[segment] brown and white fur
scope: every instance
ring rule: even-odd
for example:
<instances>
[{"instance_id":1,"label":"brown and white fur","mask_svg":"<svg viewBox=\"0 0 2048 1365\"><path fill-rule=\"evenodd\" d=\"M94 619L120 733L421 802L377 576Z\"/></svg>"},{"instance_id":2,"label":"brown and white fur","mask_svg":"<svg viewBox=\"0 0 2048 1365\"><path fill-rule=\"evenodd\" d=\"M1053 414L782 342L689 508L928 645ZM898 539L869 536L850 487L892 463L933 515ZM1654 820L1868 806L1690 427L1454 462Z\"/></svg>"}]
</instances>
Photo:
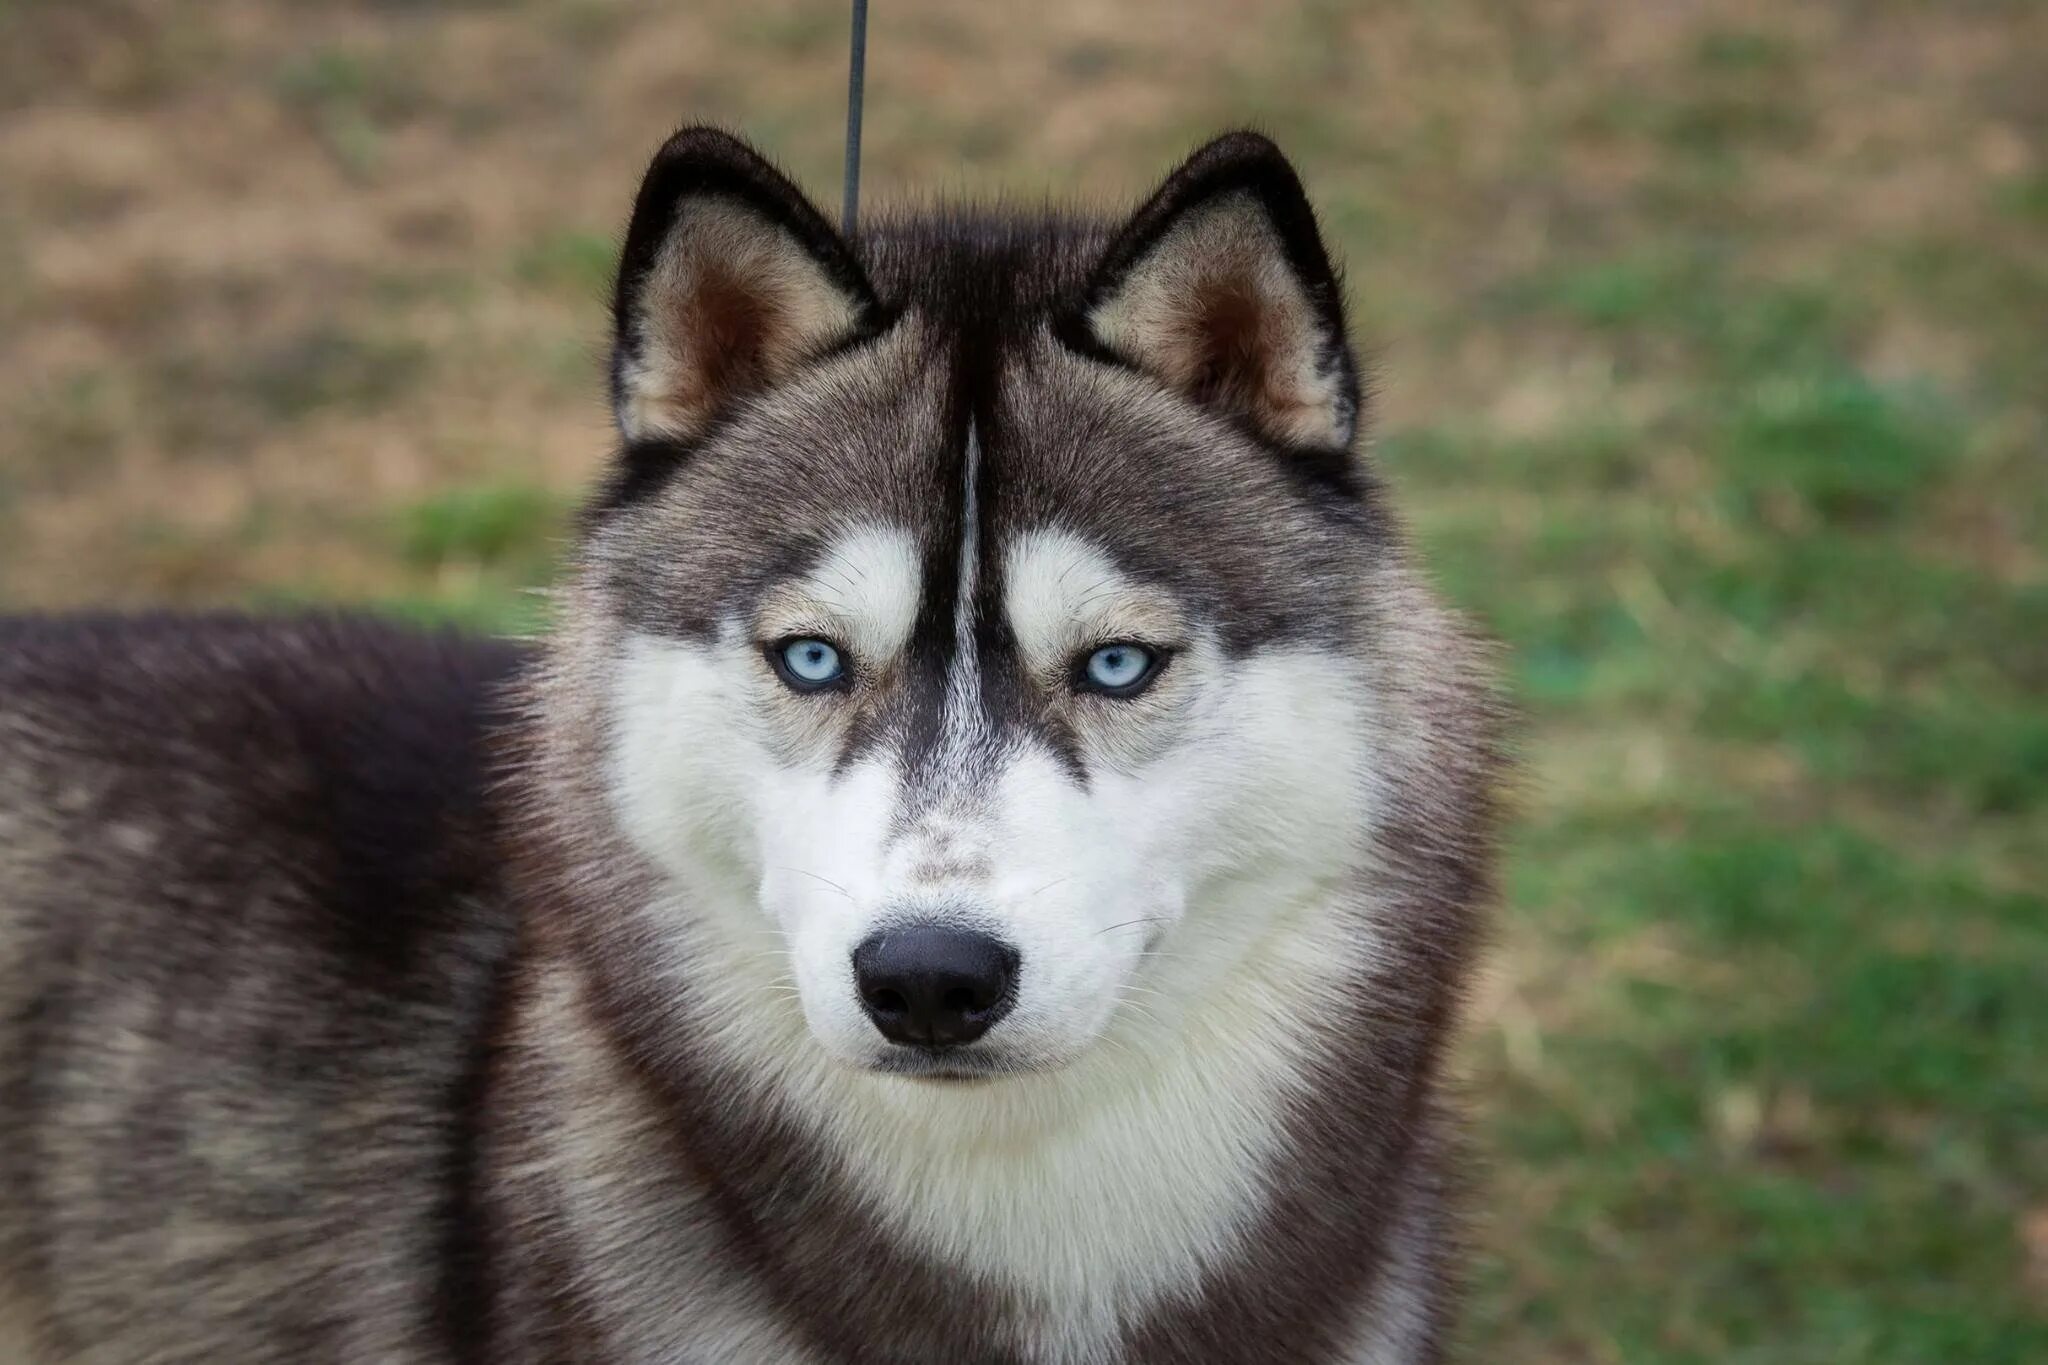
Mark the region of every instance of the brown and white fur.
<instances>
[{"instance_id":1,"label":"brown and white fur","mask_svg":"<svg viewBox=\"0 0 2048 1365\"><path fill-rule=\"evenodd\" d=\"M883 222L843 240L787 180L730 136L698 128L665 144L641 186L618 273L612 389L622 449L586 512L553 632L535 656L349 620L101 619L0 625L0 1357L58 1361L1175 1362L1412 1365L1445 1357L1456 1296L1455 1122L1443 1099L1443 1057L1488 895L1495 724L1480 653L1424 586L1361 447L1361 394L1336 278L1293 170L1263 137L1232 133L1197 152L1124 224L949 210ZM891 1033L859 954L911 932L947 934L1003 955L967 1035ZM1109 688L1103 649L1144 676Z\"/></svg>"}]
</instances>

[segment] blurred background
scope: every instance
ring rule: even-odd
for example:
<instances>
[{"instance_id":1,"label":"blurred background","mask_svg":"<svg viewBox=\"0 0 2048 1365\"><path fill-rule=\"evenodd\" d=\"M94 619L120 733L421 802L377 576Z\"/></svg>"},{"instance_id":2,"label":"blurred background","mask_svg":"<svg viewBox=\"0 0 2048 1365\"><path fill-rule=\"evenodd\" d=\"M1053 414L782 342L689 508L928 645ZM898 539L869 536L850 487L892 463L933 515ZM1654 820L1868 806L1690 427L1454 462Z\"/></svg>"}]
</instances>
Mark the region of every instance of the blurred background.
<instances>
[{"instance_id":1,"label":"blurred background","mask_svg":"<svg viewBox=\"0 0 2048 1365\"><path fill-rule=\"evenodd\" d=\"M1446 589L1509 645L1527 724L1503 928L1464 1051L1487 1167L1470 1359L1521 1362L2035 1362L2048 1360L2048 205L2048 5L2034 0L1463 0L1258 6L1215 0L1036 0L1027 6L876 0L870 47L866 203L955 192L1126 204L1208 131L1255 122L1296 155L1348 265L1355 319L1379 358L1378 456ZM608 451L598 352L614 244L645 156L678 121L711 117L743 130L836 206L845 81L846 7L826 0L381 0L0 0L0 608L343 601L494 630L531 629L574 496Z\"/></svg>"}]
</instances>

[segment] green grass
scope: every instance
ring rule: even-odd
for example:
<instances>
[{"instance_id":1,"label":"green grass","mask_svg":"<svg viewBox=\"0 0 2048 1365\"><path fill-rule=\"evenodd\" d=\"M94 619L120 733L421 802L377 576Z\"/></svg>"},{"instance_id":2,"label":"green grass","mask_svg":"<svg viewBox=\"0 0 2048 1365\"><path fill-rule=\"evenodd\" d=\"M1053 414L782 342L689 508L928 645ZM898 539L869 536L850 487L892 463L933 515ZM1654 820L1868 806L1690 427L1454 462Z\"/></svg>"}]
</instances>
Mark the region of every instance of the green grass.
<instances>
[{"instance_id":1,"label":"green grass","mask_svg":"<svg viewBox=\"0 0 2048 1365\"><path fill-rule=\"evenodd\" d=\"M1572 735L1589 753L1545 751L1510 861L1510 930L1540 941L1569 1009L1542 1030L1540 1062L1495 1055L1495 1179L1540 1188L1541 1206L1520 1211L1481 1287L1475 1359L1584 1358L1636 1362L2021 1362L2048 1358L2048 1321L2033 1294L2017 1219L2048 1197L2048 593L1961 562L1930 524L1941 509L1989 498L2037 508L2048 461L2013 466L1980 458L1987 428L2037 420L1990 394L1949 392L1930 376L1878 375L1859 359L1856 298L1744 279L1714 256L1668 250L1547 272L1494 293L1518 325L1579 335L1627 376L1683 374L1685 383L1648 414L1592 411L1539 438L1497 435L1468 419L1393 432L1384 453L1421 503L1420 529L1453 592L1513 645L1517 688L1540 734ZM1606 733L1647 736L1651 776L1606 771ZM1547 795L1539 784L1564 774L1571 794Z\"/></svg>"},{"instance_id":2,"label":"green grass","mask_svg":"<svg viewBox=\"0 0 2048 1365\"><path fill-rule=\"evenodd\" d=\"M544 600L532 590L552 579L565 532L567 505L559 495L512 483L456 488L401 510L390 528L398 557L426 580L421 590L382 599L373 605L407 620L449 622L496 633L527 634L539 628L545 621Z\"/></svg>"},{"instance_id":3,"label":"green grass","mask_svg":"<svg viewBox=\"0 0 2048 1365\"><path fill-rule=\"evenodd\" d=\"M587 299L601 299L610 289L621 243L612 236L588 231L565 230L552 233L521 251L514 262L515 271L521 280L568 292L569 296Z\"/></svg>"},{"instance_id":4,"label":"green grass","mask_svg":"<svg viewBox=\"0 0 2048 1365\"><path fill-rule=\"evenodd\" d=\"M522 486L488 486L451 490L407 509L401 520L398 550L407 562L422 569L437 569L459 561L494 567L509 566L512 572L534 582L545 576L547 539L556 529L560 501L542 491Z\"/></svg>"}]
</instances>

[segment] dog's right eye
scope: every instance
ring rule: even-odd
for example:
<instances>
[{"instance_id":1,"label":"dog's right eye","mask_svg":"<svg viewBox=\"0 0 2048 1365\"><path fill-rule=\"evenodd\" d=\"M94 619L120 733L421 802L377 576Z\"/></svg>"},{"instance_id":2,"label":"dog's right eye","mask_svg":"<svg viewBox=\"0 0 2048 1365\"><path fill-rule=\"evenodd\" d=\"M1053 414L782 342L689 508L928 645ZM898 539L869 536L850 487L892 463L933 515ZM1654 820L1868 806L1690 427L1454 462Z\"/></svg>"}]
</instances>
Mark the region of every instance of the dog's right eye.
<instances>
[{"instance_id":1,"label":"dog's right eye","mask_svg":"<svg viewBox=\"0 0 2048 1365\"><path fill-rule=\"evenodd\" d=\"M786 639L770 646L768 655L780 678L795 691L814 692L843 685L847 676L846 664L840 649L822 638L805 636Z\"/></svg>"},{"instance_id":2,"label":"dog's right eye","mask_svg":"<svg viewBox=\"0 0 2048 1365\"><path fill-rule=\"evenodd\" d=\"M1166 653L1132 641L1119 641L1105 644L1075 660L1073 682L1076 690L1114 698L1129 698L1145 690L1166 662Z\"/></svg>"}]
</instances>

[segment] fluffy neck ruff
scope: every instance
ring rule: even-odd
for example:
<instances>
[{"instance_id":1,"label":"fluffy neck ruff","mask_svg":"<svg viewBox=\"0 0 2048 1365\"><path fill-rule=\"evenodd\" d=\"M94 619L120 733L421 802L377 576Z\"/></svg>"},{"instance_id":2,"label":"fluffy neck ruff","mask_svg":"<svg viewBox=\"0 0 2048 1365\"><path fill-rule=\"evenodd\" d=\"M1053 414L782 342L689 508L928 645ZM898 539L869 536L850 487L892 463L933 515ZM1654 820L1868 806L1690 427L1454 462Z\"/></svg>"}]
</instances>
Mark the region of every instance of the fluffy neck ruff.
<instances>
[{"instance_id":1,"label":"fluffy neck ruff","mask_svg":"<svg viewBox=\"0 0 2048 1365\"><path fill-rule=\"evenodd\" d=\"M956 1352L991 1361L1099 1358L1113 1342L1126 1360L1321 1359L1372 1293L1419 1169L1434 1168L1434 1079L1483 886L1482 846L1408 823L1456 807L1398 801L1371 843L1379 855L1343 885L1252 883L1219 890L1214 908L1226 917L1232 895L1285 900L1258 943L1235 945L1227 989L1215 989L1216 963L1163 958L1100 1043L1066 1069L959 1088L849 1071L827 1058L805 1030L769 928L741 936L712 907L744 891L736 870L705 869L701 886L668 883L621 837L601 787L604 726L597 701L566 672L542 672L531 684L527 725L514 737L512 872L529 927L530 967L574 976L585 1014L666 1119L658 1153L619 1153L628 1166L649 1155L675 1178L692 1182L747 1248L764 1291L819 1341L854 1343L876 1355Z\"/></svg>"}]
</instances>

